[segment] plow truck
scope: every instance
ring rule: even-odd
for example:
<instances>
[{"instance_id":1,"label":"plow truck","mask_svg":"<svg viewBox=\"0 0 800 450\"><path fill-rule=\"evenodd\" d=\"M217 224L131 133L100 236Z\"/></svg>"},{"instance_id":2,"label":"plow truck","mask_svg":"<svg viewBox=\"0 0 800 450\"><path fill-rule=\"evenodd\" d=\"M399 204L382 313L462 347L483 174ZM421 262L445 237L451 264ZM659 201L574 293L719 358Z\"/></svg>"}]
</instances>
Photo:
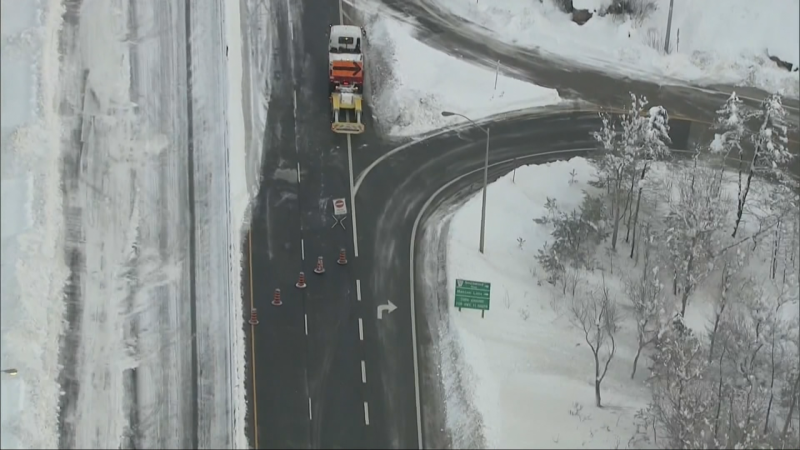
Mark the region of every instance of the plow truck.
<instances>
[{"instance_id":1,"label":"plow truck","mask_svg":"<svg viewBox=\"0 0 800 450\"><path fill-rule=\"evenodd\" d=\"M362 102L364 87L364 71L363 73L365 31L362 27L347 25L331 25L329 35L329 87L331 106L331 128L333 132L347 134L359 134L364 132L365 128L362 122Z\"/></svg>"}]
</instances>

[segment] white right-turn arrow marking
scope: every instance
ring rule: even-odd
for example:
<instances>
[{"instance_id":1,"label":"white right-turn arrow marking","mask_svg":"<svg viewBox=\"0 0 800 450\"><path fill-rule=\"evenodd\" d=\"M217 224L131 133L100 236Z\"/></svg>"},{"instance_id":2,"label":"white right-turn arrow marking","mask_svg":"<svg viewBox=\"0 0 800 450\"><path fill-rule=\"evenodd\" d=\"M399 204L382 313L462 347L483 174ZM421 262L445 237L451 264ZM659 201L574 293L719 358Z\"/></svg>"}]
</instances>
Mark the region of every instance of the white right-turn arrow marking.
<instances>
[{"instance_id":1,"label":"white right-turn arrow marking","mask_svg":"<svg viewBox=\"0 0 800 450\"><path fill-rule=\"evenodd\" d=\"M390 300L387 300L389 304L383 305L379 305L377 308L377 317L378 319L382 319L382 315L385 310L388 314L397 309L397 306L393 304Z\"/></svg>"}]
</instances>

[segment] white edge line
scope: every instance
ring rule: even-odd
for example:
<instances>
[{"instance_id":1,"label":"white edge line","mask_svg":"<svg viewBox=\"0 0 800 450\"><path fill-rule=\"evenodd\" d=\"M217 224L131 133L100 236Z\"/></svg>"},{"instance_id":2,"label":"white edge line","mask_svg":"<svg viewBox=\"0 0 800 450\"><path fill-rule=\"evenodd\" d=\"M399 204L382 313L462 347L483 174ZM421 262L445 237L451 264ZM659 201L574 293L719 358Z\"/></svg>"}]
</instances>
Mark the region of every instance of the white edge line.
<instances>
[{"instance_id":1,"label":"white edge line","mask_svg":"<svg viewBox=\"0 0 800 450\"><path fill-rule=\"evenodd\" d=\"M359 174L355 184L355 193L356 195L363 181L366 177L377 165L409 147L420 144L428 140L453 131L457 131L468 128L473 127L472 123L466 122L466 123L447 128L442 129L418 140L413 140L393 149L381 156L373 162Z\"/></svg>"},{"instance_id":2,"label":"white edge line","mask_svg":"<svg viewBox=\"0 0 800 450\"><path fill-rule=\"evenodd\" d=\"M301 259L304 260L305 258L304 240L305 239L301 238Z\"/></svg>"},{"instance_id":3,"label":"white edge line","mask_svg":"<svg viewBox=\"0 0 800 450\"><path fill-rule=\"evenodd\" d=\"M364 412L365 424L368 425L369 425L369 409L368 402L365 401L364 404Z\"/></svg>"},{"instance_id":4,"label":"white edge line","mask_svg":"<svg viewBox=\"0 0 800 450\"><path fill-rule=\"evenodd\" d=\"M352 146L351 135L347 134L347 141L348 162L349 170L350 194L350 199L352 214L352 225L354 249L354 256L357 258L359 254L358 248L357 225L356 213L355 196L356 191L354 187L353 161L352 158Z\"/></svg>"},{"instance_id":5,"label":"white edge line","mask_svg":"<svg viewBox=\"0 0 800 450\"><path fill-rule=\"evenodd\" d=\"M362 383L366 384L366 370L365 361L363 360L361 360L361 369L362 379Z\"/></svg>"},{"instance_id":6,"label":"white edge line","mask_svg":"<svg viewBox=\"0 0 800 450\"><path fill-rule=\"evenodd\" d=\"M304 314L304 322L305 334L308 335L308 319L307 314Z\"/></svg>"},{"instance_id":7,"label":"white edge line","mask_svg":"<svg viewBox=\"0 0 800 450\"><path fill-rule=\"evenodd\" d=\"M297 165L297 180L299 185L301 182L301 175L300 170L301 172L300 163L298 160Z\"/></svg>"},{"instance_id":8,"label":"white edge line","mask_svg":"<svg viewBox=\"0 0 800 450\"><path fill-rule=\"evenodd\" d=\"M312 420L312 412L311 401L311 397L308 397L308 414L309 420Z\"/></svg>"},{"instance_id":9,"label":"white edge line","mask_svg":"<svg viewBox=\"0 0 800 450\"><path fill-rule=\"evenodd\" d=\"M438 189L425 203L422 207L415 220L412 230L410 244L410 308L412 335L412 345L416 407L417 432L418 446L420 450L424 449L422 435L421 410L419 382L419 368L417 346L417 339L415 315L415 298L414 294L415 282L415 266L414 262L415 258L415 245L417 230L422 217L433 201L439 194L452 185L465 177L484 170L482 167L460 175ZM563 150L540 153L533 155L528 155L496 162L488 166L491 167L517 161L551 155L574 153L596 150L596 148L582 149Z\"/></svg>"},{"instance_id":10,"label":"white edge line","mask_svg":"<svg viewBox=\"0 0 800 450\"><path fill-rule=\"evenodd\" d=\"M361 286L360 279L357 279L356 282L356 286L357 300L360 301L362 300L361 295Z\"/></svg>"},{"instance_id":11,"label":"white edge line","mask_svg":"<svg viewBox=\"0 0 800 450\"><path fill-rule=\"evenodd\" d=\"M360 318L358 319L359 329L359 337L362 342L364 340L363 335L363 323L362 318Z\"/></svg>"}]
</instances>

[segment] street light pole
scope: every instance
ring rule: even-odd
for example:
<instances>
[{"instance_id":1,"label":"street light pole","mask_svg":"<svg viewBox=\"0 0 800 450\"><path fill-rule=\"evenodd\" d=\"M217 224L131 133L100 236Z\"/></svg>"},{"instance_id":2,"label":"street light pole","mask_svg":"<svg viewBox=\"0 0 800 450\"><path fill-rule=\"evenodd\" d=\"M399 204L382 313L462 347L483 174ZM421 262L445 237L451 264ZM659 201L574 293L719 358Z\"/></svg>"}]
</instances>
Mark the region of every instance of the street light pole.
<instances>
[{"instance_id":1,"label":"street light pole","mask_svg":"<svg viewBox=\"0 0 800 450\"><path fill-rule=\"evenodd\" d=\"M486 134L486 143L484 169L481 220L480 229L479 250L483 255L485 244L485 233L486 211L488 180L489 155L490 143L490 128L488 127L484 128L480 126L471 119L463 114L447 111L442 111L441 115L446 117L455 115L464 118Z\"/></svg>"},{"instance_id":2,"label":"street light pole","mask_svg":"<svg viewBox=\"0 0 800 450\"><path fill-rule=\"evenodd\" d=\"M483 192L481 218L479 249L480 253L484 254L485 233L486 211L487 196L488 176L489 156L490 134L490 130L487 126L486 131L486 145L484 169Z\"/></svg>"}]
</instances>

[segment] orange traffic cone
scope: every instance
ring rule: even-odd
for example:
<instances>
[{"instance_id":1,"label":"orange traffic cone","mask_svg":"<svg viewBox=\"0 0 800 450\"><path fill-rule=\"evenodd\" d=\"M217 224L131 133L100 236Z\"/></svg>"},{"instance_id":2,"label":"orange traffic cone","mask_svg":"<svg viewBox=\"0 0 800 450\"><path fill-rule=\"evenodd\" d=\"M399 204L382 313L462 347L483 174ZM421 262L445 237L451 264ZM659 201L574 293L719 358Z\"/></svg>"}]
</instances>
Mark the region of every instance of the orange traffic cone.
<instances>
[{"instance_id":1,"label":"orange traffic cone","mask_svg":"<svg viewBox=\"0 0 800 450\"><path fill-rule=\"evenodd\" d=\"M249 323L252 325L257 325L259 322L257 318L257 312L256 308L251 308L251 311Z\"/></svg>"},{"instance_id":2,"label":"orange traffic cone","mask_svg":"<svg viewBox=\"0 0 800 450\"><path fill-rule=\"evenodd\" d=\"M317 264L314 270L315 274L321 274L325 272L325 270L323 262L323 257L319 255L317 262Z\"/></svg>"},{"instance_id":3,"label":"orange traffic cone","mask_svg":"<svg viewBox=\"0 0 800 450\"><path fill-rule=\"evenodd\" d=\"M282 302L280 296L280 289L275 289L274 295L272 303L275 306L281 306ZM255 309L252 310L255 312Z\"/></svg>"},{"instance_id":4,"label":"orange traffic cone","mask_svg":"<svg viewBox=\"0 0 800 450\"><path fill-rule=\"evenodd\" d=\"M307 286L305 279L305 277L304 272L300 272L298 280L296 284L296 287L302 289L306 288Z\"/></svg>"},{"instance_id":5,"label":"orange traffic cone","mask_svg":"<svg viewBox=\"0 0 800 450\"><path fill-rule=\"evenodd\" d=\"M346 258L346 251L345 249L341 249L339 254L339 258L336 262L340 265L344 265L348 262Z\"/></svg>"}]
</instances>

